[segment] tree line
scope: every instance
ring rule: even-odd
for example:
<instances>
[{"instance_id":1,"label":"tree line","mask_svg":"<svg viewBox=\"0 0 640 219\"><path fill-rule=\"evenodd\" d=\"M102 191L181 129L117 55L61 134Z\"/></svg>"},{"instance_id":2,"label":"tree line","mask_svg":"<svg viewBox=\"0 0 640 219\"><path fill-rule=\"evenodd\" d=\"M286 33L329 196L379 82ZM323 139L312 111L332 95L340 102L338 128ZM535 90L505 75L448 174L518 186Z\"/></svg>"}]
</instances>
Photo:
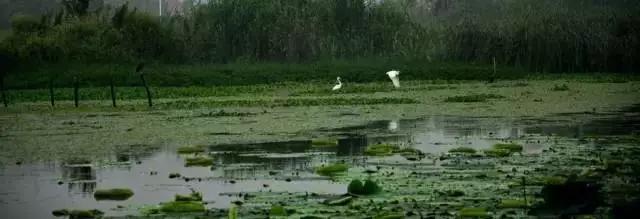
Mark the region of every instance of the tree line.
<instances>
[{"instance_id":1,"label":"tree line","mask_svg":"<svg viewBox=\"0 0 640 219\"><path fill-rule=\"evenodd\" d=\"M158 17L141 12L125 4L119 7L90 10L87 0L64 0L58 12L41 16L17 15L11 18L11 34L0 43L0 50L22 65L32 66L45 63L126 63L149 62L184 64L253 62L271 62L300 63L329 60L381 59L438 62L490 63L495 59L499 64L522 68L538 72L635 72L639 70L640 46L640 2L625 0L497 0L493 1L473 0L390 0L382 1L360 0L213 0L190 5L182 14Z\"/></svg>"}]
</instances>

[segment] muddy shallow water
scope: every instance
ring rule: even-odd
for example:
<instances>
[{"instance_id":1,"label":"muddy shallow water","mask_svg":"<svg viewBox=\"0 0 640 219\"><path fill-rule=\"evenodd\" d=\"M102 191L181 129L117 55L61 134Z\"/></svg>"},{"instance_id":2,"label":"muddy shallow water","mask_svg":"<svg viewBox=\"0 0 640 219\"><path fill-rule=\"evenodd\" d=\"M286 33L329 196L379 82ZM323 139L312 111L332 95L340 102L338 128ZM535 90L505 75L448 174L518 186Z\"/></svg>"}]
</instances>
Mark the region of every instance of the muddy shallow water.
<instances>
[{"instance_id":1,"label":"muddy shallow water","mask_svg":"<svg viewBox=\"0 0 640 219\"><path fill-rule=\"evenodd\" d=\"M243 199L238 194L282 193L293 194L344 194L348 183L343 180L335 180L315 174L314 168L326 163L343 162L362 168L374 164L407 164L406 160L400 156L373 158L362 155L368 145L388 143L415 148L429 155L426 159L409 164L441 166L449 163L435 158L451 149L462 146L485 150L497 143L515 141L523 145L523 156L540 154L551 146L557 138L574 140L595 136L632 135L640 132L640 117L637 106L618 111L598 114L589 112L555 115L542 119L525 117L521 118L436 116L413 119L404 119L373 121L361 125L334 129L321 129L313 131L312 135L327 136L338 139L338 147L313 147L310 140L256 143L220 145L212 142L202 154L214 158L213 167L185 167L185 158L193 155L178 154L175 147L158 146L137 150L137 145L125 145L102 161L78 165L69 165L61 161L12 164L0 166L0 213L2 218L52 218L52 210L65 208L74 209L97 209L106 212L106 216L138 215L141 208L172 200L175 194L187 194L192 190L201 192L207 208L224 209L230 207L232 201ZM136 194L126 201L96 201L93 196L94 190L103 188L131 188ZM169 173L180 173L181 177L169 178Z\"/></svg>"}]
</instances>

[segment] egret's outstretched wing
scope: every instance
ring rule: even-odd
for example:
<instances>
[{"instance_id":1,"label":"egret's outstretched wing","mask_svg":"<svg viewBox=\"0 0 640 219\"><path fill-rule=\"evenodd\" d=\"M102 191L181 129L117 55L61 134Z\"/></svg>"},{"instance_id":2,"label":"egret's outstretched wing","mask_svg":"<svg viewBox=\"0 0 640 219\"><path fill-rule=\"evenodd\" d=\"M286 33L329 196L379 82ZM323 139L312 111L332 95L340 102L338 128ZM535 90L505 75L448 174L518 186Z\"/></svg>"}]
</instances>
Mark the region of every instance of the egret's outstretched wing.
<instances>
[{"instance_id":1,"label":"egret's outstretched wing","mask_svg":"<svg viewBox=\"0 0 640 219\"><path fill-rule=\"evenodd\" d=\"M395 70L393 70L386 73L392 81L394 87L399 88L400 86L400 84L398 76L400 72Z\"/></svg>"},{"instance_id":2,"label":"egret's outstretched wing","mask_svg":"<svg viewBox=\"0 0 640 219\"><path fill-rule=\"evenodd\" d=\"M392 77L391 79L394 86L394 87L399 88L400 86L399 78L397 77Z\"/></svg>"}]
</instances>

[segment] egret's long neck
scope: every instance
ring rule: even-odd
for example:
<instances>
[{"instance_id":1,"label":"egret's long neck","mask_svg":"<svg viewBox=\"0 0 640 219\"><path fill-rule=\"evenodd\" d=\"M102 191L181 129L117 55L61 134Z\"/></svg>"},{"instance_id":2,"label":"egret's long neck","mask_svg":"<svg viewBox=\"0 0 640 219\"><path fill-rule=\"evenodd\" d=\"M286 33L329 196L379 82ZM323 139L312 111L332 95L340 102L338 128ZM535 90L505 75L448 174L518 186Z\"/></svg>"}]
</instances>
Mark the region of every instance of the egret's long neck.
<instances>
[{"instance_id":1,"label":"egret's long neck","mask_svg":"<svg viewBox=\"0 0 640 219\"><path fill-rule=\"evenodd\" d=\"M338 83L338 84L342 84L340 78L337 79Z\"/></svg>"}]
</instances>

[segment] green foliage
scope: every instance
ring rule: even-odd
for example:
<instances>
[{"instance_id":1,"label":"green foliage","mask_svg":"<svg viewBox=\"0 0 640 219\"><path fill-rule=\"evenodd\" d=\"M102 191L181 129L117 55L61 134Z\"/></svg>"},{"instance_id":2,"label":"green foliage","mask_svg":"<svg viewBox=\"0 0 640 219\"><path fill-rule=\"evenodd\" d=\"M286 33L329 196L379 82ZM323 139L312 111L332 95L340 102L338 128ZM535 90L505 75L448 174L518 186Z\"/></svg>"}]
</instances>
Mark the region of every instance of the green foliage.
<instances>
[{"instance_id":1,"label":"green foliage","mask_svg":"<svg viewBox=\"0 0 640 219\"><path fill-rule=\"evenodd\" d=\"M498 158L503 157L507 157L511 155L511 153L509 150L503 149L497 149L493 148L495 149L490 149L484 150L484 154L489 157L496 157Z\"/></svg>"},{"instance_id":2,"label":"green foliage","mask_svg":"<svg viewBox=\"0 0 640 219\"><path fill-rule=\"evenodd\" d=\"M77 219L92 218L98 218L105 214L102 211L95 209L91 210L73 210L69 212L69 218L74 218L72 219L79 218Z\"/></svg>"},{"instance_id":3,"label":"green foliage","mask_svg":"<svg viewBox=\"0 0 640 219\"><path fill-rule=\"evenodd\" d=\"M228 219L237 219L238 217L238 207L235 205L234 205L229 208L228 217Z\"/></svg>"},{"instance_id":4,"label":"green foliage","mask_svg":"<svg viewBox=\"0 0 640 219\"><path fill-rule=\"evenodd\" d=\"M348 170L349 166L345 164L329 164L327 165L321 166L316 168L316 173L323 176L332 176Z\"/></svg>"},{"instance_id":5,"label":"green foliage","mask_svg":"<svg viewBox=\"0 0 640 219\"><path fill-rule=\"evenodd\" d=\"M205 151L205 146L201 145L197 145L195 146L183 146L178 148L177 151L178 153L183 154L197 153L201 153Z\"/></svg>"},{"instance_id":6,"label":"green foliage","mask_svg":"<svg viewBox=\"0 0 640 219\"><path fill-rule=\"evenodd\" d=\"M569 89L568 85L567 84L563 84L561 85L554 85L554 87L550 90L555 91L568 91Z\"/></svg>"},{"instance_id":7,"label":"green foliage","mask_svg":"<svg viewBox=\"0 0 640 219\"><path fill-rule=\"evenodd\" d=\"M513 143L509 143L505 144L500 143L498 144L493 145L493 148L499 150L506 150L513 153L519 153L523 151L523 146L518 144Z\"/></svg>"},{"instance_id":8,"label":"green foliage","mask_svg":"<svg viewBox=\"0 0 640 219\"><path fill-rule=\"evenodd\" d=\"M174 202L163 203L160 208L160 211L167 213L185 213L200 212L204 212L205 208L202 202L196 201L172 201Z\"/></svg>"},{"instance_id":9,"label":"green foliage","mask_svg":"<svg viewBox=\"0 0 640 219\"><path fill-rule=\"evenodd\" d=\"M484 102L490 99L500 99L505 98L504 96L493 94L475 94L473 95L456 96L448 97L443 101L448 102Z\"/></svg>"},{"instance_id":10,"label":"green foliage","mask_svg":"<svg viewBox=\"0 0 640 219\"><path fill-rule=\"evenodd\" d=\"M126 200L133 196L134 194L132 190L127 188L115 188L113 189L106 189L96 190L94 193L94 198L97 200Z\"/></svg>"},{"instance_id":11,"label":"green foliage","mask_svg":"<svg viewBox=\"0 0 640 219\"><path fill-rule=\"evenodd\" d=\"M313 139L311 142L312 146L315 147L335 147L338 145L338 141L335 139Z\"/></svg>"},{"instance_id":12,"label":"green foliage","mask_svg":"<svg viewBox=\"0 0 640 219\"><path fill-rule=\"evenodd\" d=\"M567 179L567 178L560 176L546 176L548 177L543 177L542 180L543 185L561 185L566 183Z\"/></svg>"},{"instance_id":13,"label":"green foliage","mask_svg":"<svg viewBox=\"0 0 640 219\"><path fill-rule=\"evenodd\" d=\"M69 211L66 209L55 209L57 210L53 210L52 213L53 216L58 217L69 215Z\"/></svg>"},{"instance_id":14,"label":"green foliage","mask_svg":"<svg viewBox=\"0 0 640 219\"><path fill-rule=\"evenodd\" d=\"M87 14L89 6L89 1L91 0L62 0L61 2L64 7L67 14L78 17L80 16L84 16Z\"/></svg>"},{"instance_id":15,"label":"green foliage","mask_svg":"<svg viewBox=\"0 0 640 219\"><path fill-rule=\"evenodd\" d=\"M397 145L385 144L378 144L376 145L372 145L367 147L365 151L365 155L374 156L387 156L391 155L396 151L400 150L400 149Z\"/></svg>"},{"instance_id":16,"label":"green foliage","mask_svg":"<svg viewBox=\"0 0 640 219\"><path fill-rule=\"evenodd\" d=\"M42 27L38 18L34 16L26 15L16 15L11 18L11 24L13 33L17 35L21 35L23 36L27 34L35 34L39 31L40 31Z\"/></svg>"},{"instance_id":17,"label":"green foliage","mask_svg":"<svg viewBox=\"0 0 640 219\"><path fill-rule=\"evenodd\" d=\"M378 193L382 190L377 183L369 179L365 180L364 184L359 180L355 179L350 182L347 189L348 193L358 195L372 195Z\"/></svg>"},{"instance_id":18,"label":"green foliage","mask_svg":"<svg viewBox=\"0 0 640 219\"><path fill-rule=\"evenodd\" d=\"M280 205L273 205L270 210L269 216L274 217L286 217L287 215L287 213L284 207Z\"/></svg>"},{"instance_id":19,"label":"green foliage","mask_svg":"<svg viewBox=\"0 0 640 219\"><path fill-rule=\"evenodd\" d=\"M464 208L459 211L459 213L460 217L465 218L490 218L490 216L484 208Z\"/></svg>"},{"instance_id":20,"label":"green foliage","mask_svg":"<svg viewBox=\"0 0 640 219\"><path fill-rule=\"evenodd\" d=\"M498 206L498 208L526 208L527 206L527 204L523 201L525 200L515 199L503 199Z\"/></svg>"},{"instance_id":21,"label":"green foliage","mask_svg":"<svg viewBox=\"0 0 640 219\"><path fill-rule=\"evenodd\" d=\"M354 179L349 184L347 188L348 192L348 193L355 194L361 194L364 189L363 188L363 184L360 180Z\"/></svg>"},{"instance_id":22,"label":"green foliage","mask_svg":"<svg viewBox=\"0 0 640 219\"><path fill-rule=\"evenodd\" d=\"M476 152L476 150L472 148L466 147L457 147L459 148L454 148L449 150L449 153L456 153L471 154L475 154Z\"/></svg>"},{"instance_id":23,"label":"green foliage","mask_svg":"<svg viewBox=\"0 0 640 219\"><path fill-rule=\"evenodd\" d=\"M201 194L197 192L194 192L188 195L184 195L176 194L175 196L175 200L176 202L181 201L202 201L202 196Z\"/></svg>"},{"instance_id":24,"label":"green foliage","mask_svg":"<svg viewBox=\"0 0 640 219\"><path fill-rule=\"evenodd\" d=\"M369 179L368 179L364 182L362 194L366 195L370 195L378 193L382 190L379 185L375 182Z\"/></svg>"},{"instance_id":25,"label":"green foliage","mask_svg":"<svg viewBox=\"0 0 640 219\"><path fill-rule=\"evenodd\" d=\"M639 68L640 43L637 39L640 34L640 3L629 1L604 4L590 2L578 4L574 1L536 0L498 0L480 4L476 1L457 1L450 7L426 7L422 1L385 1L381 3L370 3L364 0L272 1L250 0L227 0L211 1L189 8L184 14L159 18L130 9L127 5L111 10L88 11L89 0L63 0L64 12L51 17L15 16L12 20L12 32L2 40L0 47L15 57L22 68L13 71L20 80L7 84L14 86L46 87L41 78L61 77L66 78L85 74L91 83L104 85L106 75L127 76L132 72L105 63L129 64L139 62L181 64L170 67L159 66L153 70L158 85L166 86L211 85L239 85L293 81L326 80L342 74L350 83L388 80L383 73L392 67L403 70L402 79L463 79L522 78L524 69L535 72L637 72ZM475 98L450 99L454 102L483 101L489 98ZM494 57L499 67L495 75L491 64ZM268 68L255 63L279 63ZM92 68L97 64L105 65L100 69ZM126 86L137 82L127 79ZM51 64L60 66L52 69Z\"/></svg>"},{"instance_id":26,"label":"green foliage","mask_svg":"<svg viewBox=\"0 0 640 219\"><path fill-rule=\"evenodd\" d=\"M189 167L192 166L209 166L213 165L213 159L208 157L189 157L191 158L186 158L186 162L185 166Z\"/></svg>"}]
</instances>

